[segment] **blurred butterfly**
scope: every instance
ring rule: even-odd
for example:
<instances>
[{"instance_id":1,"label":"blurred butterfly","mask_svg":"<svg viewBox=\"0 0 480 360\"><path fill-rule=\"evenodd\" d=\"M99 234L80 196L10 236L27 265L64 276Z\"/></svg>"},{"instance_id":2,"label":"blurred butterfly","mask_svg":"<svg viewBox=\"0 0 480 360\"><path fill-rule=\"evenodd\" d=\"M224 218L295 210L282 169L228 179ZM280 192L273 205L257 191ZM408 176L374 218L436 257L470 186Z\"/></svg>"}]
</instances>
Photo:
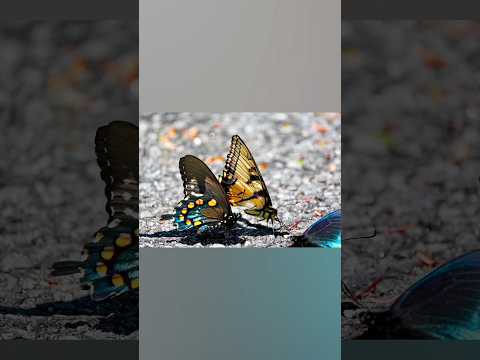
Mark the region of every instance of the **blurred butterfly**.
<instances>
[{"instance_id":1,"label":"blurred butterfly","mask_svg":"<svg viewBox=\"0 0 480 360\"><path fill-rule=\"evenodd\" d=\"M113 297L139 288L138 225L139 202L138 191L138 127L127 122L115 121L105 126L98 128L95 139L95 148L97 159L101 172L101 178L105 181L106 209L109 216L107 226L100 229L94 234L94 239L85 245L83 252L85 261L64 261L53 264L51 275L58 276L82 273L81 283L83 288L90 290L92 300L101 300Z\"/></svg>"},{"instance_id":2,"label":"blurred butterfly","mask_svg":"<svg viewBox=\"0 0 480 360\"><path fill-rule=\"evenodd\" d=\"M307 228L303 234L303 235L294 237L294 247L310 247L333 248L341 248L341 210L335 210L322 217Z\"/></svg>"},{"instance_id":3,"label":"blurred butterfly","mask_svg":"<svg viewBox=\"0 0 480 360\"><path fill-rule=\"evenodd\" d=\"M379 339L383 338L400 339L440 339L463 340L480 340L480 251L474 251L456 258L437 268L412 285L396 300L386 312L376 313L370 312L366 313L365 319L368 330L357 338L362 339Z\"/></svg>"},{"instance_id":4,"label":"blurred butterfly","mask_svg":"<svg viewBox=\"0 0 480 360\"><path fill-rule=\"evenodd\" d=\"M227 195L228 200L232 206L247 207L245 213L267 221L279 221L277 214L277 209L272 207L272 202L265 183L258 167L249 149L238 135L233 135L229 152L221 179L221 183Z\"/></svg>"},{"instance_id":5,"label":"blurred butterfly","mask_svg":"<svg viewBox=\"0 0 480 360\"><path fill-rule=\"evenodd\" d=\"M185 197L177 205L174 210L175 212L174 221L180 231L195 229L200 233L213 228L221 224L228 228L232 226L236 221L237 217L232 211L225 192L223 188L215 176L204 162L192 155L188 155L181 158L179 162L179 167L183 183Z\"/></svg>"}]
</instances>

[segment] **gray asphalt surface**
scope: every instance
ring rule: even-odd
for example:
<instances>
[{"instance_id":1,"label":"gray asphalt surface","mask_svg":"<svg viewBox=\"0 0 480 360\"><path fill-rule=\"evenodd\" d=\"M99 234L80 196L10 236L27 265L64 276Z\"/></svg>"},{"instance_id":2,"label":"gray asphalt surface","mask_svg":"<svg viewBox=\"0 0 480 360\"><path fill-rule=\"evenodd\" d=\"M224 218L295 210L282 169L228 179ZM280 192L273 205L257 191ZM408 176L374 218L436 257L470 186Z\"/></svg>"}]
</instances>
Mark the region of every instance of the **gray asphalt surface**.
<instances>
[{"instance_id":1,"label":"gray asphalt surface","mask_svg":"<svg viewBox=\"0 0 480 360\"><path fill-rule=\"evenodd\" d=\"M479 223L480 203L478 178L480 174L480 128L479 124L480 102L478 92L480 24L462 21L442 22L421 22L403 21L391 22L369 21L351 22L343 21L342 62L343 113L345 124L342 130L343 176L342 189L344 238L368 234L376 227L379 234L374 238L344 241L342 251L342 275L344 280L361 299L365 306L374 311L386 310L398 296L417 280L439 265L457 256L480 247L480 232ZM347 311L342 322L342 337L348 338L358 335L365 329L358 317L360 311Z\"/></svg>"},{"instance_id":2,"label":"gray asphalt surface","mask_svg":"<svg viewBox=\"0 0 480 360\"><path fill-rule=\"evenodd\" d=\"M202 113L161 113L142 116L140 123L140 247L285 247L291 245L290 234L299 234L311 223L327 212L340 208L341 180L341 154L340 150L341 128L340 114L326 113L234 113L217 114ZM290 231L277 231L274 237L271 227L264 226L254 218L246 215L240 220L227 241L221 233L200 241L193 236L185 236L177 232L171 215L175 206L183 197L183 187L178 167L179 158L190 153L206 162L215 174L221 174L226 156L229 150L231 135L239 134L249 148L259 166L273 202L281 219Z\"/></svg>"},{"instance_id":3,"label":"gray asphalt surface","mask_svg":"<svg viewBox=\"0 0 480 360\"><path fill-rule=\"evenodd\" d=\"M124 302L101 304L90 303L87 292L80 290L79 275L53 279L49 277L51 263L62 260L80 260L82 248L96 230L106 224L104 186L96 160L94 141L96 128L117 119L138 119L138 97L135 76L138 64L138 24L111 21L62 23L37 21L5 23L0 28L0 111L2 122L0 137L0 236L1 240L0 261L0 339L129 339L138 337L138 331L128 332L123 324L136 319L134 315L119 321L110 315L129 309ZM127 303L134 306L136 299L131 299Z\"/></svg>"}]
</instances>

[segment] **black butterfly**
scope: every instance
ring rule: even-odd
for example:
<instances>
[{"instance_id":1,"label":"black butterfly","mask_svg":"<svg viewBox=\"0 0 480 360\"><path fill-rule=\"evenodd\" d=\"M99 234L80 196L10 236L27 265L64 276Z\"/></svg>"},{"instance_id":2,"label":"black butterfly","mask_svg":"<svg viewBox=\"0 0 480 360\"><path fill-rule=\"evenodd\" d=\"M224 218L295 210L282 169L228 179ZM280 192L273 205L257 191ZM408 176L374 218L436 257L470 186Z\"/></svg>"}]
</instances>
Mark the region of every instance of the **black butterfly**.
<instances>
[{"instance_id":1,"label":"black butterfly","mask_svg":"<svg viewBox=\"0 0 480 360\"><path fill-rule=\"evenodd\" d=\"M95 138L95 149L102 178L106 184L105 193L107 199L106 210L109 216L107 226L100 229L94 234L94 239L85 245L83 252L85 261L64 261L53 264L52 276L67 275L77 273L84 273L81 282L83 287L90 290L92 299L101 300L122 294L139 288L138 225L139 202L138 179L138 127L127 122L116 121L98 129Z\"/></svg>"},{"instance_id":2,"label":"black butterfly","mask_svg":"<svg viewBox=\"0 0 480 360\"><path fill-rule=\"evenodd\" d=\"M357 339L380 339L384 338L401 339L413 338L420 339L480 340L480 250L471 252L450 261L434 270L415 283L402 294L391 306L386 312L376 313L369 312L365 314L364 319L369 329Z\"/></svg>"},{"instance_id":3,"label":"black butterfly","mask_svg":"<svg viewBox=\"0 0 480 360\"><path fill-rule=\"evenodd\" d=\"M218 180L204 162L192 155L188 155L181 158L179 162L179 166L183 184L185 197L175 208L175 214L174 221L180 231L196 229L200 232L204 231L220 224L230 227L235 223L237 217L232 211L225 192Z\"/></svg>"},{"instance_id":4,"label":"black butterfly","mask_svg":"<svg viewBox=\"0 0 480 360\"><path fill-rule=\"evenodd\" d=\"M271 199L266 186L259 169L249 149L238 135L233 135L229 152L221 180L221 183L227 195L228 200L232 206L236 206L247 207L244 213L269 221L279 221L277 214L277 209L273 208Z\"/></svg>"}]
</instances>

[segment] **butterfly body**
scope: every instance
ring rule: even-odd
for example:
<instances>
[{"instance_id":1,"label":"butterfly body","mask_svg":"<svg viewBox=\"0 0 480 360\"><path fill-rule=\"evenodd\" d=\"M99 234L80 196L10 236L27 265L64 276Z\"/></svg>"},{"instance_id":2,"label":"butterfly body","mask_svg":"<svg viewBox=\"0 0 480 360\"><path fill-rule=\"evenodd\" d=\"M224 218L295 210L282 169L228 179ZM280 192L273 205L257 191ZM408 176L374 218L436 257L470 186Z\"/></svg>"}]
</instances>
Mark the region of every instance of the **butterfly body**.
<instances>
[{"instance_id":1,"label":"butterfly body","mask_svg":"<svg viewBox=\"0 0 480 360\"><path fill-rule=\"evenodd\" d=\"M83 253L85 260L81 261L64 261L53 264L52 276L58 276L79 273L84 274L80 280L82 287L90 290L92 299L98 301L117 296L139 288L139 268L138 207L138 127L126 122L116 121L98 129L95 138L95 150L101 173L101 178L105 181L106 210L108 214L108 221L106 226L101 228L94 234L93 239L84 246Z\"/></svg>"},{"instance_id":2,"label":"butterfly body","mask_svg":"<svg viewBox=\"0 0 480 360\"><path fill-rule=\"evenodd\" d=\"M360 338L423 338L459 340L480 340L480 251L474 251L454 259L434 270L415 283L402 294L392 305L388 311L381 313L368 313L368 329Z\"/></svg>"},{"instance_id":3,"label":"butterfly body","mask_svg":"<svg viewBox=\"0 0 480 360\"><path fill-rule=\"evenodd\" d=\"M225 192L217 179L205 163L192 155L188 155L181 158L179 162L179 166L184 188L184 199L179 202L175 208L174 221L179 231L186 231L194 229L199 233L221 226L232 227L237 217L233 214Z\"/></svg>"},{"instance_id":4,"label":"butterfly body","mask_svg":"<svg viewBox=\"0 0 480 360\"><path fill-rule=\"evenodd\" d=\"M229 203L233 206L247 207L244 212L249 215L268 221L273 221L278 220L277 209L274 208L265 183L258 167L250 151L243 141L237 134L232 137L230 149L221 179L221 183L227 195Z\"/></svg>"}]
</instances>

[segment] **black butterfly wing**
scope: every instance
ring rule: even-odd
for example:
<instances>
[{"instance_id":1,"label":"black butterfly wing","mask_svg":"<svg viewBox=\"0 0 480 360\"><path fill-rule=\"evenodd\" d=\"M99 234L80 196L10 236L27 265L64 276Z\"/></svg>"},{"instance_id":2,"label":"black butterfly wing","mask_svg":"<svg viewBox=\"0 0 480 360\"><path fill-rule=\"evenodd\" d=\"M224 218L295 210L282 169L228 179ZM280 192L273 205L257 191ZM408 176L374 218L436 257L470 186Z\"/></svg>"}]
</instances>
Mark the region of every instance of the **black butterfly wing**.
<instances>
[{"instance_id":1,"label":"black butterfly wing","mask_svg":"<svg viewBox=\"0 0 480 360\"><path fill-rule=\"evenodd\" d=\"M241 206L253 209L261 210L271 206L272 204L267 188L259 169L250 151L244 142L237 134L232 137L230 149L226 162L222 177L222 185L226 190L228 198L231 204L235 206Z\"/></svg>"},{"instance_id":2,"label":"black butterfly wing","mask_svg":"<svg viewBox=\"0 0 480 360\"><path fill-rule=\"evenodd\" d=\"M439 339L480 339L480 251L475 251L454 259L433 271L418 281L403 293L392 306L390 312L395 318L399 319L404 327L415 330Z\"/></svg>"},{"instance_id":3,"label":"black butterfly wing","mask_svg":"<svg viewBox=\"0 0 480 360\"><path fill-rule=\"evenodd\" d=\"M83 276L81 282L86 289L90 289L91 297L95 300L101 300L119 295L139 288L139 253L138 220L131 218L130 220L124 219L114 219L105 227L97 231L95 235L95 240L87 244L84 249L84 255L86 258L83 268Z\"/></svg>"},{"instance_id":4,"label":"black butterfly wing","mask_svg":"<svg viewBox=\"0 0 480 360\"><path fill-rule=\"evenodd\" d=\"M204 162L192 155L188 155L181 158L179 162L179 168L183 183L185 198L179 203L175 209L175 222L180 230L186 230L195 227L200 227L224 221L228 221L233 218L233 214L225 192L215 176Z\"/></svg>"},{"instance_id":5,"label":"black butterfly wing","mask_svg":"<svg viewBox=\"0 0 480 360\"><path fill-rule=\"evenodd\" d=\"M98 129L95 138L95 149L102 178L106 184L105 193L107 200L106 208L109 215L108 224L96 232L93 239L85 245L83 252L85 261L64 261L53 264L52 276L57 276L73 274L79 272L84 274L81 280L82 286L91 291L91 297L95 300L101 300L119 295L139 288L139 264L138 249L139 245L138 230L138 128L130 123L117 121Z\"/></svg>"},{"instance_id":6,"label":"black butterfly wing","mask_svg":"<svg viewBox=\"0 0 480 360\"><path fill-rule=\"evenodd\" d=\"M106 184L105 193L107 199L106 210L109 215L109 221L113 218L126 218L133 217L138 219L138 213L139 195L138 197L139 166L138 127L130 123L121 121L116 121L98 129L95 138L95 149L98 164L101 170L101 177Z\"/></svg>"}]
</instances>

